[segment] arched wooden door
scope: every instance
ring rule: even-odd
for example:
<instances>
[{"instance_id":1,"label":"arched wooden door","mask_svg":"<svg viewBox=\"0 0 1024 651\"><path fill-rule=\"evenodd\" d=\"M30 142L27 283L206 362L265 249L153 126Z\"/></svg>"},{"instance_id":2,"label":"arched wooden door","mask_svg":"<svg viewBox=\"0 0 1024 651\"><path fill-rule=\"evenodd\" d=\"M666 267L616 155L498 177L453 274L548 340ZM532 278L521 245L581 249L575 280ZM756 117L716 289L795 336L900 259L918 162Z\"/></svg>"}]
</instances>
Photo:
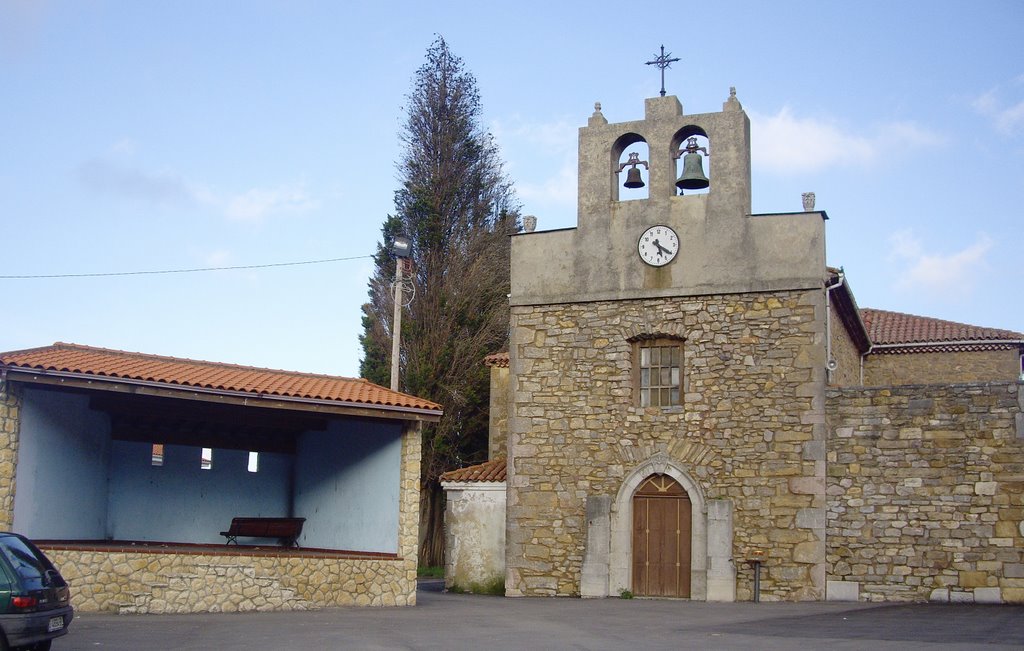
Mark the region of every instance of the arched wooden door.
<instances>
[{"instance_id":1,"label":"arched wooden door","mask_svg":"<svg viewBox=\"0 0 1024 651\"><path fill-rule=\"evenodd\" d=\"M660 473L649 477L639 486L633 497L632 576L632 592L638 596L675 597L690 597L691 533L691 503L683 487L671 477Z\"/></svg>"}]
</instances>

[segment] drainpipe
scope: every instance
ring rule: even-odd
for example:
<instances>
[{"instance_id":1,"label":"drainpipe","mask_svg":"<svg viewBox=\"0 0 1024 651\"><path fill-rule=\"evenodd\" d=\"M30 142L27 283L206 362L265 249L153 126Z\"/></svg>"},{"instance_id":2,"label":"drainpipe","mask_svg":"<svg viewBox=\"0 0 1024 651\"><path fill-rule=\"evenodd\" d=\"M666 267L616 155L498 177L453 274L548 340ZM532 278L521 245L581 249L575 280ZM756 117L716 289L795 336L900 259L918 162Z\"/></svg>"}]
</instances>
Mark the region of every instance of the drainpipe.
<instances>
[{"instance_id":1,"label":"drainpipe","mask_svg":"<svg viewBox=\"0 0 1024 651\"><path fill-rule=\"evenodd\" d=\"M830 298L831 292L841 286L845 283L845 272L840 268L837 275L837 281L833 284L826 284L825 288L826 292L826 360L827 382L830 385L832 381L832 375L837 366L832 354L831 317L831 302Z\"/></svg>"}]
</instances>

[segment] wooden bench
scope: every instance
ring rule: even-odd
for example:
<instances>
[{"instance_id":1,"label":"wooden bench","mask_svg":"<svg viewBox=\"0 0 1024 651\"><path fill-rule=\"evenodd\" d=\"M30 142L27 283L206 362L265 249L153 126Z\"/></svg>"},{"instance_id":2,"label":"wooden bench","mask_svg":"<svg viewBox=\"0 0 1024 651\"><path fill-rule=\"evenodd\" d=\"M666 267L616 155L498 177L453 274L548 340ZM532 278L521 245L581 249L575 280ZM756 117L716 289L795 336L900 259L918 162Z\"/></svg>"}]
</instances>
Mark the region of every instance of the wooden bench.
<instances>
[{"instance_id":1,"label":"wooden bench","mask_svg":"<svg viewBox=\"0 0 1024 651\"><path fill-rule=\"evenodd\" d=\"M237 537L270 538L277 538L282 546L298 547L297 538L300 536L305 518L281 517L234 517L231 522L229 529L219 533L227 538L226 544L237 543Z\"/></svg>"}]
</instances>

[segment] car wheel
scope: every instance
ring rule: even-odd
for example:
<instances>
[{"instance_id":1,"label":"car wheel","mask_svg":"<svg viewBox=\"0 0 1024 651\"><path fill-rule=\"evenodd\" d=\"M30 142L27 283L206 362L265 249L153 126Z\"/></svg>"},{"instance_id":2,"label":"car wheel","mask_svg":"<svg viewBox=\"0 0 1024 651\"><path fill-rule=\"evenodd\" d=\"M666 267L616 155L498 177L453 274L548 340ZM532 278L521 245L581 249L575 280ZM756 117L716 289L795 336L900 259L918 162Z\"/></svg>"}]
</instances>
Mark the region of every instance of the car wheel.
<instances>
[{"instance_id":1,"label":"car wheel","mask_svg":"<svg viewBox=\"0 0 1024 651\"><path fill-rule=\"evenodd\" d=\"M25 651L50 651L52 644L52 640L48 640L44 641L41 641L27 647L24 647Z\"/></svg>"}]
</instances>

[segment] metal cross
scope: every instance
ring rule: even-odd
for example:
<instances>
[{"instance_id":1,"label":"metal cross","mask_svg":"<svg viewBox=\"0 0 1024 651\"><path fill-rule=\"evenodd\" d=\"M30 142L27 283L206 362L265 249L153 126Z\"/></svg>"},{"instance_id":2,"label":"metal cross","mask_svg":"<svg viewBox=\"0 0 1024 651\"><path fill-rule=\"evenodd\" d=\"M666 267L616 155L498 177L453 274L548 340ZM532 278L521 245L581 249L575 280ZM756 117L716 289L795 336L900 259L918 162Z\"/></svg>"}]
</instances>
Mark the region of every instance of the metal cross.
<instances>
[{"instance_id":1,"label":"metal cross","mask_svg":"<svg viewBox=\"0 0 1024 651\"><path fill-rule=\"evenodd\" d=\"M670 58L672 53L666 53L663 44L660 49L661 50L661 54L651 61L644 63L647 65L657 65L661 70L661 87L660 94L663 98L666 94L664 72L666 68L669 68L671 63L680 61L680 58Z\"/></svg>"}]
</instances>

